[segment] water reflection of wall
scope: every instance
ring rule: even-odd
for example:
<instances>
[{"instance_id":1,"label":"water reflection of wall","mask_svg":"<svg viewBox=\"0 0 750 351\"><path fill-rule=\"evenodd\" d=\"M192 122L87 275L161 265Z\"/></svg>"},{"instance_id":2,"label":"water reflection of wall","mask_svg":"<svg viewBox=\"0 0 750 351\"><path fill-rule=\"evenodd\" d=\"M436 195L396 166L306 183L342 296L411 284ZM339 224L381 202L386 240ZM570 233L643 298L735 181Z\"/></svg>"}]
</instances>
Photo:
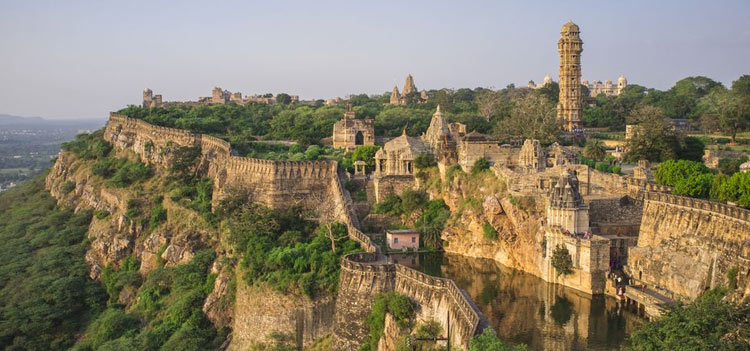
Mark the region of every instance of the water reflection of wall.
<instances>
[{"instance_id":1,"label":"water reflection of wall","mask_svg":"<svg viewBox=\"0 0 750 351\"><path fill-rule=\"evenodd\" d=\"M491 260L470 258L453 255L447 255L441 258L439 256L425 257L420 261L421 266L429 265L430 261L441 260L441 276L453 279L459 287L467 291L470 296L478 305L500 337L511 342L528 344L530 350L616 350L631 330L641 321L632 314L620 311L616 300L602 296L592 296L563 286L546 283L537 277L502 266Z\"/></svg>"}]
</instances>

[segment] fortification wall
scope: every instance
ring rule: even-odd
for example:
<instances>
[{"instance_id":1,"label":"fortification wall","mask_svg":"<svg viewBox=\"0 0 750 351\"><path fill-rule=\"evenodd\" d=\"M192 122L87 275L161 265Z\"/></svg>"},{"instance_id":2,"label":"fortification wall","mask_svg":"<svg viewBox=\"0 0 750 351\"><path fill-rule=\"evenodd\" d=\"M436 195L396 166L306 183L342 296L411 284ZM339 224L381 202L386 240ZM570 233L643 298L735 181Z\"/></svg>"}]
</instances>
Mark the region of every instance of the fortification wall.
<instances>
[{"instance_id":1,"label":"fortification wall","mask_svg":"<svg viewBox=\"0 0 750 351\"><path fill-rule=\"evenodd\" d=\"M146 163L166 168L170 165L171 152L177 147L200 147L201 159L199 168L205 175L214 179L213 203L215 204L222 198L233 192L243 192L254 201L276 208L297 205L316 210L321 201L329 198L333 178L337 178L337 163L333 161L277 161L249 158L232 155L231 146L228 142L212 136L193 133L183 130L152 125L142 120L112 113L106 127L104 138L120 150L128 149L134 152Z\"/></svg>"},{"instance_id":2,"label":"fortification wall","mask_svg":"<svg viewBox=\"0 0 750 351\"><path fill-rule=\"evenodd\" d=\"M739 270L739 284L741 291L745 290L750 270L746 263L750 257L750 211L730 205L661 193L648 192L645 196L643 214L637 246L630 249L627 269L632 276L651 287L664 290L672 294L693 298L706 289L725 284L728 269L735 267Z\"/></svg>"},{"instance_id":3,"label":"fortification wall","mask_svg":"<svg viewBox=\"0 0 750 351\"><path fill-rule=\"evenodd\" d=\"M452 281L429 276L397 264L387 264L370 238L358 229L359 225L350 196L343 186L337 172L337 163L333 161L314 161L298 162L262 160L232 155L230 143L217 138L176 129L154 126L143 121L112 113L103 136L119 150L130 150L139 155L144 162L168 168L171 150L178 146L200 147L201 163L199 169L214 180L214 203L231 192L244 191L251 200L276 208L297 205L316 210L345 224L350 238L360 244L365 253L349 255L342 260L341 271L334 323L334 350L355 350L362 341L367 331L363 320L370 312L373 295L387 291L397 291L410 297L418 304L418 318L439 320L445 326L450 312L454 344L465 346L477 330L480 313Z\"/></svg>"},{"instance_id":4,"label":"fortification wall","mask_svg":"<svg viewBox=\"0 0 750 351\"><path fill-rule=\"evenodd\" d=\"M435 319L446 329L447 320L450 313L452 344L465 347L477 331L480 320L480 313L465 294L451 280L433 277L398 264L385 263L377 253L351 254L343 259L340 277L334 329L334 341L333 350L340 351L357 350L367 334L367 329L363 322L371 310L373 295L380 293L394 291L409 297L416 303L417 320Z\"/></svg>"}]
</instances>

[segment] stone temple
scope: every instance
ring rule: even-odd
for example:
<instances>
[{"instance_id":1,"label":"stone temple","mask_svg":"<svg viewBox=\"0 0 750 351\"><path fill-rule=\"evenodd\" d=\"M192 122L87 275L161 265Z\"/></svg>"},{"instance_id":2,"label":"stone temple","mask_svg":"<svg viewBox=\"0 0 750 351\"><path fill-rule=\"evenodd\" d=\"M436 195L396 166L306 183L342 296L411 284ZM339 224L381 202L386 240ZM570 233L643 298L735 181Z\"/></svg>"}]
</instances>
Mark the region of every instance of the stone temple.
<instances>
[{"instance_id":1,"label":"stone temple","mask_svg":"<svg viewBox=\"0 0 750 351\"><path fill-rule=\"evenodd\" d=\"M572 22L568 22L561 27L561 36L558 42L558 51L560 58L560 63L559 100L557 108L557 113L558 119L562 122L564 130L571 132L582 129L582 111L583 99L581 90L581 55L583 42L580 38L580 31L578 26Z\"/></svg>"}]
</instances>

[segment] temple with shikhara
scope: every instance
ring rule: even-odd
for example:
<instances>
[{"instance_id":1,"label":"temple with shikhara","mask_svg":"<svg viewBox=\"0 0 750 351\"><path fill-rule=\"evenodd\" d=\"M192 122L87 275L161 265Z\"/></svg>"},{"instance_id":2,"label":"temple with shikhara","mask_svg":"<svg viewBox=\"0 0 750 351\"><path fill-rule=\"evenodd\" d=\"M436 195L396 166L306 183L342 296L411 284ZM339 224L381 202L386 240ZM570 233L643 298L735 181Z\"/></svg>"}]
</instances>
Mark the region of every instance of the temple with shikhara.
<instances>
[{"instance_id":1,"label":"temple with shikhara","mask_svg":"<svg viewBox=\"0 0 750 351\"><path fill-rule=\"evenodd\" d=\"M411 102L426 102L429 98L429 94L424 90L419 93L415 84L413 77L409 74L406 79L402 92L400 93L397 86L394 87L391 93L389 101L389 105L405 105Z\"/></svg>"},{"instance_id":2,"label":"temple with shikhara","mask_svg":"<svg viewBox=\"0 0 750 351\"><path fill-rule=\"evenodd\" d=\"M558 51L560 58L560 62L559 101L557 107L557 117L562 123L564 130L572 132L582 129L582 112L583 98L581 90L581 53L583 50L579 27L572 22L568 22L561 27L561 36L558 42Z\"/></svg>"}]
</instances>

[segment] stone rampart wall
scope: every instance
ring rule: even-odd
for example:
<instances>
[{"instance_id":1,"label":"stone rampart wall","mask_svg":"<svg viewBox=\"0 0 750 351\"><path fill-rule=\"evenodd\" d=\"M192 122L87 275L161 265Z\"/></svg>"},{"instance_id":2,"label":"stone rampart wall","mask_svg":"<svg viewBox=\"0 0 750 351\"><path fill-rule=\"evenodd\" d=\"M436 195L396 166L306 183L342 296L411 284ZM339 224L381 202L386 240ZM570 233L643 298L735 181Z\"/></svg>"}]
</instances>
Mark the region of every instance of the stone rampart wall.
<instances>
[{"instance_id":1,"label":"stone rampart wall","mask_svg":"<svg viewBox=\"0 0 750 351\"><path fill-rule=\"evenodd\" d=\"M324 199L328 198L333 179L337 178L337 163L333 161L275 161L243 157L232 155L231 146L228 142L212 136L193 133L179 129L151 125L142 120L112 113L106 128L104 138L113 143L117 149L128 149L139 155L142 161L157 166L168 167L171 147L201 147L201 166L206 175L214 179L214 204L232 191L241 190L254 200L275 208L296 205L314 209Z\"/></svg>"},{"instance_id":2,"label":"stone rampart wall","mask_svg":"<svg viewBox=\"0 0 750 351\"><path fill-rule=\"evenodd\" d=\"M480 319L480 313L453 281L428 275L398 264L385 263L378 253L351 254L343 259L340 277L336 316L334 324L334 351L357 350L367 334L367 329L363 322L371 310L373 296L379 293L394 291L409 297L417 304L417 318L422 320L435 319L446 329L449 313L451 322L452 344L465 348L477 331Z\"/></svg>"},{"instance_id":3,"label":"stone rampart wall","mask_svg":"<svg viewBox=\"0 0 750 351\"><path fill-rule=\"evenodd\" d=\"M744 290L750 270L745 263L750 256L750 211L741 208L720 203L660 193L648 192L645 196L644 207L640 233L636 247L630 248L627 269L633 277L655 288L665 290L677 296L695 297L706 289L726 284L727 271L732 268L738 268L740 289Z\"/></svg>"}]
</instances>

